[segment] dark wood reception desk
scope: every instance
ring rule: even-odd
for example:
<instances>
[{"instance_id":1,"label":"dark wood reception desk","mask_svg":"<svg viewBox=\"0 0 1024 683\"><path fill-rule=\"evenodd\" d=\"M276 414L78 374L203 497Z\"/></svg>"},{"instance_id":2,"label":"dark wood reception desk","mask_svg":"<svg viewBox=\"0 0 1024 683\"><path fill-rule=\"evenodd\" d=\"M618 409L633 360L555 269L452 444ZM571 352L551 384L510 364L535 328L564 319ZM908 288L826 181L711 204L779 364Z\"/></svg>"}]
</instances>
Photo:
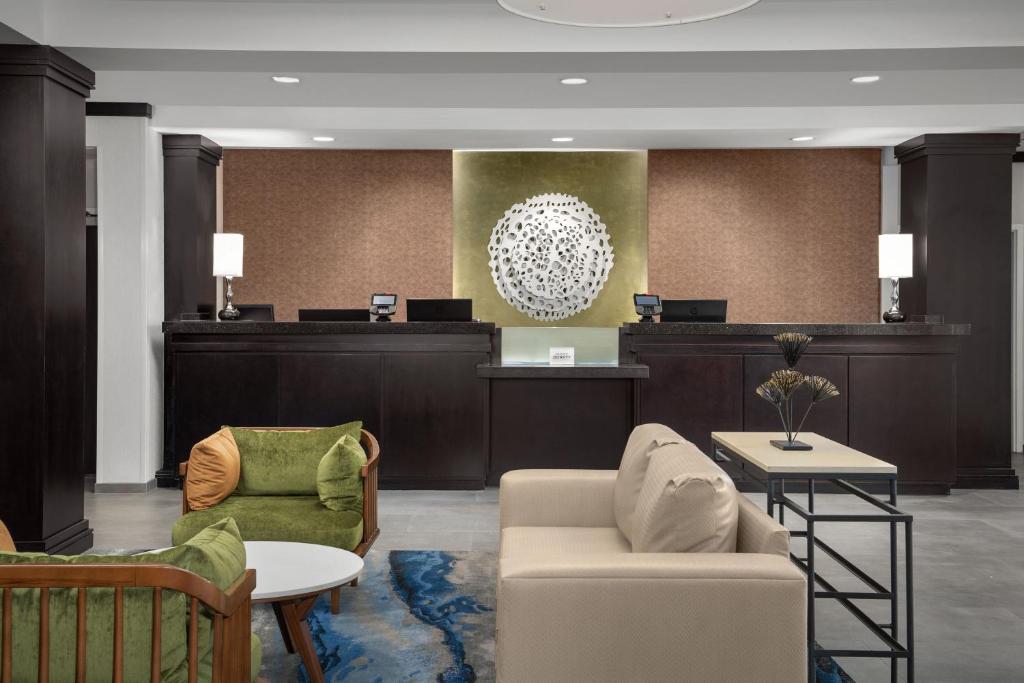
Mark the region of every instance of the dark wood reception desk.
<instances>
[{"instance_id":1,"label":"dark wood reception desk","mask_svg":"<svg viewBox=\"0 0 1024 683\"><path fill-rule=\"evenodd\" d=\"M165 449L159 484L176 485L176 464L187 457L193 444L224 425L319 426L359 419L381 439L381 486L392 488L477 488L497 482L504 471L526 467L616 468L629 430L643 422L664 422L710 453L712 431L779 431L779 418L773 407L755 395L755 387L784 364L772 335L795 330L815 337L796 369L826 377L837 385L841 395L816 406L804 428L898 465L902 490L943 494L957 481L957 361L961 338L971 332L968 325L654 324L625 324L619 330L619 366L501 365L499 333L490 323L263 323L165 322Z\"/></svg>"},{"instance_id":2,"label":"dark wood reception desk","mask_svg":"<svg viewBox=\"0 0 1024 683\"><path fill-rule=\"evenodd\" d=\"M785 362L771 336L785 331L802 332L815 338L796 368L802 372L824 376L837 385L841 395L816 406L804 428L898 465L901 490L934 493L947 493L957 478L957 401L956 366L961 337L970 334L970 325L896 324L707 324L659 323L624 325L621 331L623 359L650 367L650 377L640 383L638 414L641 422L661 422L673 428L711 454L711 431L778 431L782 427L774 407L754 394L756 387ZM795 414L802 415L804 409L798 404Z\"/></svg>"},{"instance_id":3,"label":"dark wood reception desk","mask_svg":"<svg viewBox=\"0 0 1024 683\"><path fill-rule=\"evenodd\" d=\"M477 376L477 366L489 361L495 327L489 323L228 322L165 322L165 440L163 468L156 474L160 486L177 486L177 464L187 458L194 443L224 426L326 426L360 419L379 439L382 450L380 472L382 488L482 488L485 482L488 420L487 382Z\"/></svg>"}]
</instances>

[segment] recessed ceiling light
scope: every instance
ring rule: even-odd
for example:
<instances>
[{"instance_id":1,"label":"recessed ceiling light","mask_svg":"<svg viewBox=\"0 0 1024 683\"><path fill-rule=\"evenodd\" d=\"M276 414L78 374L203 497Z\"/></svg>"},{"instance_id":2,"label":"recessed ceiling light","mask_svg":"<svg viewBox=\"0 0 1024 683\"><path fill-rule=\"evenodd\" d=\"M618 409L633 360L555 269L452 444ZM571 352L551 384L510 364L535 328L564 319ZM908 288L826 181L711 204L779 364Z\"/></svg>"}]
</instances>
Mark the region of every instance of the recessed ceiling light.
<instances>
[{"instance_id":1,"label":"recessed ceiling light","mask_svg":"<svg viewBox=\"0 0 1024 683\"><path fill-rule=\"evenodd\" d=\"M565 137L554 137L550 140L553 142L560 143L564 143L573 142L575 138L571 137L563 136Z\"/></svg>"},{"instance_id":2,"label":"recessed ceiling light","mask_svg":"<svg viewBox=\"0 0 1024 683\"><path fill-rule=\"evenodd\" d=\"M875 83L881 80L881 76L877 75L864 75L851 78L851 82L855 84L868 84Z\"/></svg>"},{"instance_id":3,"label":"recessed ceiling light","mask_svg":"<svg viewBox=\"0 0 1024 683\"><path fill-rule=\"evenodd\" d=\"M311 139L316 142L332 142L336 139L334 137L326 136L315 136Z\"/></svg>"},{"instance_id":4,"label":"recessed ceiling light","mask_svg":"<svg viewBox=\"0 0 1024 683\"><path fill-rule=\"evenodd\" d=\"M812 136L797 136L790 139L794 142L806 142L813 141L815 138Z\"/></svg>"},{"instance_id":5,"label":"recessed ceiling light","mask_svg":"<svg viewBox=\"0 0 1024 683\"><path fill-rule=\"evenodd\" d=\"M583 85L588 83L588 79L583 77L568 77L560 79L560 83L564 85Z\"/></svg>"},{"instance_id":6,"label":"recessed ceiling light","mask_svg":"<svg viewBox=\"0 0 1024 683\"><path fill-rule=\"evenodd\" d=\"M272 80L277 83L286 84L292 84L299 83L302 79L292 76L276 75L272 76Z\"/></svg>"}]
</instances>

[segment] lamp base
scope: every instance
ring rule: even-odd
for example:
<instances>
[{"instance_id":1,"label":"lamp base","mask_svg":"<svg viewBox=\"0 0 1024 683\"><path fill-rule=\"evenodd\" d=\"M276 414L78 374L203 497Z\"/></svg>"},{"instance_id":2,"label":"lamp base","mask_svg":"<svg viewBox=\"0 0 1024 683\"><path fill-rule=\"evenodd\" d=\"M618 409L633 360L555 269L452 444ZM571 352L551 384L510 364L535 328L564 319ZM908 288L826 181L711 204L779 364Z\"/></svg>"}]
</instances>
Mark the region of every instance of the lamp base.
<instances>
[{"instance_id":1,"label":"lamp base","mask_svg":"<svg viewBox=\"0 0 1024 683\"><path fill-rule=\"evenodd\" d=\"M811 445L801 441L770 440L770 444L776 448L786 451L808 451L814 449Z\"/></svg>"},{"instance_id":2,"label":"lamp base","mask_svg":"<svg viewBox=\"0 0 1024 683\"><path fill-rule=\"evenodd\" d=\"M240 316L240 312L237 308L231 307L220 310L218 314L218 318L223 321L230 321L237 320Z\"/></svg>"},{"instance_id":3,"label":"lamp base","mask_svg":"<svg viewBox=\"0 0 1024 683\"><path fill-rule=\"evenodd\" d=\"M889 323L901 323L906 321L907 317L905 313L898 309L890 309L885 312L882 317L884 322Z\"/></svg>"}]
</instances>

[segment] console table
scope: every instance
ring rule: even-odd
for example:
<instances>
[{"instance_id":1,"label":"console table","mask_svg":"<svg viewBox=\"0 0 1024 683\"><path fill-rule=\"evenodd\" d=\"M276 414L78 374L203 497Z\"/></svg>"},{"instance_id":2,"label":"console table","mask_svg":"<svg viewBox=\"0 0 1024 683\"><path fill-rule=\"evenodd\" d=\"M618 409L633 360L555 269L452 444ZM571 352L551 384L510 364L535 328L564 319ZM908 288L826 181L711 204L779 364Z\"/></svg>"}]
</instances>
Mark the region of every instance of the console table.
<instances>
[{"instance_id":1,"label":"console table","mask_svg":"<svg viewBox=\"0 0 1024 683\"><path fill-rule=\"evenodd\" d=\"M750 479L761 484L767 492L767 513L774 518L778 506L780 523L784 523L786 508L806 521L806 531L792 530L790 536L806 538L806 558L790 553L792 560L808 575L808 629L809 681L815 683L815 661L819 656L889 658L892 683L897 681L899 659L907 660L907 683L914 682L913 612L912 516L897 510L897 467L814 433L802 433L799 438L813 447L811 451L782 451L768 442L785 436L775 432L712 432L713 457L720 462L731 463ZM815 526L817 522L884 523L889 525L889 588L883 585L816 535ZM839 649L818 647L815 637L815 599L833 599L843 606L884 644L884 649ZM825 481L881 510L875 513L823 513L815 511L815 485L816 481ZM866 586L864 591L841 591L815 570L815 549L820 549ZM897 527L900 523L905 528L905 597L906 641L899 642L898 559ZM854 600L881 600L890 602L889 623L878 623L855 604ZM806 508L785 494L786 480L806 481L808 498ZM851 482L879 481L888 483L888 502L879 499Z\"/></svg>"}]
</instances>

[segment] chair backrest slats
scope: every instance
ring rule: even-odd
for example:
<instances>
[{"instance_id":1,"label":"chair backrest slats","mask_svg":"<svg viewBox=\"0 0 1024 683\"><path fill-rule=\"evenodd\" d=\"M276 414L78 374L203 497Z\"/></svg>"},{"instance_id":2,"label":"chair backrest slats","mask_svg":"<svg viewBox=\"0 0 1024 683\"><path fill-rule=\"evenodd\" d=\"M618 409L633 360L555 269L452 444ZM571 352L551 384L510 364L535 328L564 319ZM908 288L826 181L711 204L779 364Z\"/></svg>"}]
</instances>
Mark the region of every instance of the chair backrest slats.
<instances>
[{"instance_id":1,"label":"chair backrest slats","mask_svg":"<svg viewBox=\"0 0 1024 683\"><path fill-rule=\"evenodd\" d=\"M12 602L13 588L5 588L3 592L3 597L2 644L2 650L0 650L0 683L13 683L12 674Z\"/></svg>"},{"instance_id":2,"label":"chair backrest slats","mask_svg":"<svg viewBox=\"0 0 1024 683\"><path fill-rule=\"evenodd\" d=\"M76 637L76 683L85 683L87 672L86 668L87 624L87 590L83 587L77 588L77 614Z\"/></svg>"},{"instance_id":3,"label":"chair backrest slats","mask_svg":"<svg viewBox=\"0 0 1024 683\"><path fill-rule=\"evenodd\" d=\"M190 618L188 636L188 683L197 683L198 677L198 626L199 602L197 598L192 596L190 606Z\"/></svg>"},{"instance_id":4,"label":"chair backrest slats","mask_svg":"<svg viewBox=\"0 0 1024 683\"><path fill-rule=\"evenodd\" d=\"M49 679L49 588L41 588L39 591L39 607L40 613L39 620L38 679L39 683L48 683Z\"/></svg>"},{"instance_id":5,"label":"chair backrest slats","mask_svg":"<svg viewBox=\"0 0 1024 683\"><path fill-rule=\"evenodd\" d=\"M162 620L162 588L156 587L153 592L151 639L151 683L160 683L162 636L161 630Z\"/></svg>"},{"instance_id":6,"label":"chair backrest slats","mask_svg":"<svg viewBox=\"0 0 1024 683\"><path fill-rule=\"evenodd\" d=\"M113 666L113 679L114 683L122 683L123 679L123 588L119 586L114 589L114 643Z\"/></svg>"}]
</instances>

